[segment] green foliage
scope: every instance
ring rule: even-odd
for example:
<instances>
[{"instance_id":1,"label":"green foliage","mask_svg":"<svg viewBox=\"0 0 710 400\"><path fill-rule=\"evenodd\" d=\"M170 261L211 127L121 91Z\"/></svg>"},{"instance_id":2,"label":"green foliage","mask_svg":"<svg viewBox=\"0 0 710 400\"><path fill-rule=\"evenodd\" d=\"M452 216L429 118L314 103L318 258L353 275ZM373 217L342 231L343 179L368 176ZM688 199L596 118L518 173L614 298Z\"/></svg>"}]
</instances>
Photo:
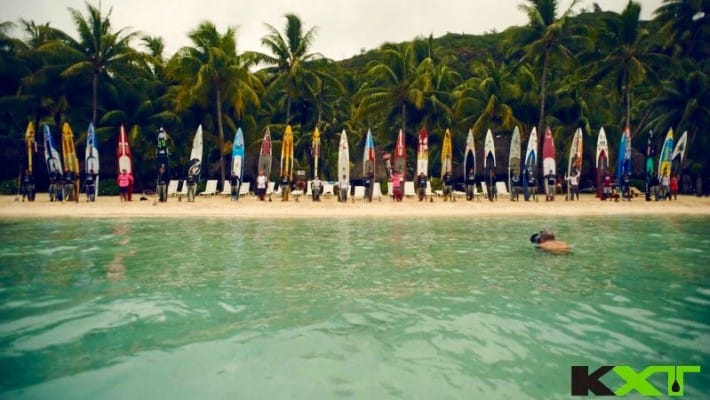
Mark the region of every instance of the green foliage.
<instances>
[{"instance_id":1,"label":"green foliage","mask_svg":"<svg viewBox=\"0 0 710 400\"><path fill-rule=\"evenodd\" d=\"M117 182L115 179L105 179L99 181L99 195L106 196L112 196L119 195L119 190Z\"/></svg>"},{"instance_id":2,"label":"green foliage","mask_svg":"<svg viewBox=\"0 0 710 400\"><path fill-rule=\"evenodd\" d=\"M5 195L16 195L18 192L18 182L17 178L13 179L8 179L1 181L0 182L0 194Z\"/></svg>"}]
</instances>

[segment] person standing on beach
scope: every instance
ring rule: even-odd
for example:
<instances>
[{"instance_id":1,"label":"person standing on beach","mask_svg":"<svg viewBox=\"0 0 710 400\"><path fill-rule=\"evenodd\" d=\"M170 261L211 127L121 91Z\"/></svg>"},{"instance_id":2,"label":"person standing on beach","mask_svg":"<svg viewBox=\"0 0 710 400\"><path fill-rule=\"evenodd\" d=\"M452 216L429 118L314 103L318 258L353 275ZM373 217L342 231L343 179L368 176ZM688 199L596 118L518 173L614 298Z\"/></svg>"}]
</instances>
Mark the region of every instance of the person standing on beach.
<instances>
[{"instance_id":1,"label":"person standing on beach","mask_svg":"<svg viewBox=\"0 0 710 400\"><path fill-rule=\"evenodd\" d=\"M546 201L554 201L555 192L556 186L556 178L552 170L549 170L548 174L545 177L545 185Z\"/></svg>"},{"instance_id":2,"label":"person standing on beach","mask_svg":"<svg viewBox=\"0 0 710 400\"><path fill-rule=\"evenodd\" d=\"M568 179L570 187L570 201L572 201L576 198L579 202L579 174L580 176L579 170L575 168L572 172Z\"/></svg>"},{"instance_id":3,"label":"person standing on beach","mask_svg":"<svg viewBox=\"0 0 710 400\"><path fill-rule=\"evenodd\" d=\"M87 199L87 202L94 202L96 193L96 175L92 169L85 175L85 187Z\"/></svg>"},{"instance_id":4,"label":"person standing on beach","mask_svg":"<svg viewBox=\"0 0 710 400\"><path fill-rule=\"evenodd\" d=\"M492 167L489 173L489 180L487 188L488 193L487 193L489 201L494 202L492 201L497 200L496 176L495 171Z\"/></svg>"},{"instance_id":5,"label":"person standing on beach","mask_svg":"<svg viewBox=\"0 0 710 400\"><path fill-rule=\"evenodd\" d=\"M453 202L453 180L450 171L446 171L442 179L443 185L443 189L444 201L448 201L450 198Z\"/></svg>"},{"instance_id":6,"label":"person standing on beach","mask_svg":"<svg viewBox=\"0 0 710 400\"><path fill-rule=\"evenodd\" d=\"M470 201L474 198L475 190L476 192L475 183L475 175L474 170L473 168L469 168L465 178L466 192L466 197L468 201Z\"/></svg>"},{"instance_id":7,"label":"person standing on beach","mask_svg":"<svg viewBox=\"0 0 710 400\"><path fill-rule=\"evenodd\" d=\"M120 198L121 202L129 201L128 194L130 185L133 183L133 178L131 174L129 174L125 169L118 175L117 181L119 188L120 194Z\"/></svg>"},{"instance_id":8,"label":"person standing on beach","mask_svg":"<svg viewBox=\"0 0 710 400\"><path fill-rule=\"evenodd\" d=\"M604 171L603 173L602 186L602 200L606 200L611 198L613 182L611 176L608 171Z\"/></svg>"},{"instance_id":9,"label":"person standing on beach","mask_svg":"<svg viewBox=\"0 0 710 400\"><path fill-rule=\"evenodd\" d=\"M73 200L74 185L73 182L73 173L68 170L70 169L65 169L63 180L64 180L63 185L63 200L68 201Z\"/></svg>"},{"instance_id":10,"label":"person standing on beach","mask_svg":"<svg viewBox=\"0 0 710 400\"><path fill-rule=\"evenodd\" d=\"M537 194L537 183L534 174L531 169L527 169L527 175L528 195L527 195L525 200L527 201L531 198L536 201L538 201Z\"/></svg>"},{"instance_id":11,"label":"person standing on beach","mask_svg":"<svg viewBox=\"0 0 710 400\"><path fill-rule=\"evenodd\" d=\"M341 178L338 183L340 196L339 201L343 202L347 202L347 198L349 193L349 182L345 174Z\"/></svg>"},{"instance_id":12,"label":"person standing on beach","mask_svg":"<svg viewBox=\"0 0 710 400\"><path fill-rule=\"evenodd\" d=\"M169 177L164 164L160 164L159 171L156 181L157 186L157 190L160 202L167 202L167 186L169 181Z\"/></svg>"},{"instance_id":13,"label":"person standing on beach","mask_svg":"<svg viewBox=\"0 0 710 400\"><path fill-rule=\"evenodd\" d=\"M630 178L630 174L626 171L622 174L621 180L622 178L621 186L622 196L622 200L627 201L631 201L632 197L631 192Z\"/></svg>"},{"instance_id":14,"label":"person standing on beach","mask_svg":"<svg viewBox=\"0 0 710 400\"><path fill-rule=\"evenodd\" d=\"M240 180L236 173L232 172L230 179L231 197L231 201L238 201L239 199Z\"/></svg>"},{"instance_id":15,"label":"person standing on beach","mask_svg":"<svg viewBox=\"0 0 710 400\"><path fill-rule=\"evenodd\" d=\"M365 198L368 202L372 202L373 192L374 178L374 174L370 168L368 172L364 178L363 181L365 188Z\"/></svg>"},{"instance_id":16,"label":"person standing on beach","mask_svg":"<svg viewBox=\"0 0 710 400\"><path fill-rule=\"evenodd\" d=\"M258 197L260 201L264 201L267 187L268 181L267 177L264 175L264 171L262 170L261 170L256 180L256 192Z\"/></svg>"},{"instance_id":17,"label":"person standing on beach","mask_svg":"<svg viewBox=\"0 0 710 400\"><path fill-rule=\"evenodd\" d=\"M393 199L396 203L402 201L402 179L401 175L397 170L392 174L391 178L393 193Z\"/></svg>"},{"instance_id":18,"label":"person standing on beach","mask_svg":"<svg viewBox=\"0 0 710 400\"><path fill-rule=\"evenodd\" d=\"M316 202L320 202L320 197L322 190L323 186L321 181L317 175L316 175L311 183L311 187L312 201Z\"/></svg>"},{"instance_id":19,"label":"person standing on beach","mask_svg":"<svg viewBox=\"0 0 710 400\"><path fill-rule=\"evenodd\" d=\"M290 182L288 176L282 174L280 182L280 186L282 197L282 201L288 201L288 199L290 191Z\"/></svg>"},{"instance_id":20,"label":"person standing on beach","mask_svg":"<svg viewBox=\"0 0 710 400\"><path fill-rule=\"evenodd\" d=\"M194 202L195 200L196 183L196 179L193 168L188 169L188 175L186 179L185 178L185 183L187 186L187 201L190 202Z\"/></svg>"},{"instance_id":21,"label":"person standing on beach","mask_svg":"<svg viewBox=\"0 0 710 400\"><path fill-rule=\"evenodd\" d=\"M25 169L22 180L21 184L22 200L24 202L26 197L29 202L34 202L34 196L35 186L34 179L32 175L27 168Z\"/></svg>"},{"instance_id":22,"label":"person standing on beach","mask_svg":"<svg viewBox=\"0 0 710 400\"><path fill-rule=\"evenodd\" d=\"M511 180L512 192L510 198L511 201L516 201L516 203L519 199L520 190L521 186L521 181L520 174L516 172L514 172L511 178Z\"/></svg>"},{"instance_id":23,"label":"person standing on beach","mask_svg":"<svg viewBox=\"0 0 710 400\"><path fill-rule=\"evenodd\" d=\"M668 197L670 201L670 199L677 200L677 196L679 189L679 182L678 177L676 174L672 174L670 179L669 182L669 187L670 193Z\"/></svg>"},{"instance_id":24,"label":"person standing on beach","mask_svg":"<svg viewBox=\"0 0 710 400\"><path fill-rule=\"evenodd\" d=\"M427 178L424 172L420 172L416 179L417 191L417 195L420 202L424 201L426 194Z\"/></svg>"}]
</instances>

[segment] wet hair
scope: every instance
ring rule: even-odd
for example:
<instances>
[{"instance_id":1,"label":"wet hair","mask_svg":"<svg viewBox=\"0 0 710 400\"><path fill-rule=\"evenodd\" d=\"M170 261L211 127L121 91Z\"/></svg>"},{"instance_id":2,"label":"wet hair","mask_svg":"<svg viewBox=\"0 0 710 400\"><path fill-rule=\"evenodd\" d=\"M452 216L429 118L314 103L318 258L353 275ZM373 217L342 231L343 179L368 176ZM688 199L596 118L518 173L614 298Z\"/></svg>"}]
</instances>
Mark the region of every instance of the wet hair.
<instances>
[{"instance_id":1,"label":"wet hair","mask_svg":"<svg viewBox=\"0 0 710 400\"><path fill-rule=\"evenodd\" d=\"M540 242L539 234L538 233L534 233L530 238L530 242L534 244L539 244Z\"/></svg>"}]
</instances>

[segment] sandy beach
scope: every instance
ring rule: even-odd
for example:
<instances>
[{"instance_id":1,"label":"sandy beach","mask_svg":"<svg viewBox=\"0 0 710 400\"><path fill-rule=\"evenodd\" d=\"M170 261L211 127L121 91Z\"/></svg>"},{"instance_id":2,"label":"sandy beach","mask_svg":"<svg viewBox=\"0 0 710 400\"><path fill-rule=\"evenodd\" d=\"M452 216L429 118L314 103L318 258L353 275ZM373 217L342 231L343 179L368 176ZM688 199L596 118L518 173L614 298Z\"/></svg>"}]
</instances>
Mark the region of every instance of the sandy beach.
<instances>
[{"instance_id":1,"label":"sandy beach","mask_svg":"<svg viewBox=\"0 0 710 400\"><path fill-rule=\"evenodd\" d=\"M82 195L80 202L51 203L47 193L38 193L35 202L23 202L15 196L0 196L0 218L33 218L58 217L83 218L87 217L114 218L137 217L205 217L250 218L340 218L447 217L470 217L493 216L502 217L535 216L655 215L710 215L710 197L683 195L672 201L646 202L643 197L637 197L630 201L601 201L592 194L580 195L580 201L564 201L564 194L552 202L545 202L544 197L537 202L512 202L506 196L492 202L485 199L470 201L461 198L454 202L444 202L442 198L435 196L432 201L419 202L416 198L407 198L397 204L385 195L381 201L366 203L361 201L340 203L333 197L326 197L320 202L312 202L310 198L300 198L298 202L291 198L287 203L278 198L263 203L253 196L242 197L236 203L224 196L197 196L195 203L188 203L185 198L170 197L166 203L155 203L156 196L146 196L148 200L140 201L141 194L135 195L132 202L121 203L118 196L100 196L95 203L88 203Z\"/></svg>"}]
</instances>

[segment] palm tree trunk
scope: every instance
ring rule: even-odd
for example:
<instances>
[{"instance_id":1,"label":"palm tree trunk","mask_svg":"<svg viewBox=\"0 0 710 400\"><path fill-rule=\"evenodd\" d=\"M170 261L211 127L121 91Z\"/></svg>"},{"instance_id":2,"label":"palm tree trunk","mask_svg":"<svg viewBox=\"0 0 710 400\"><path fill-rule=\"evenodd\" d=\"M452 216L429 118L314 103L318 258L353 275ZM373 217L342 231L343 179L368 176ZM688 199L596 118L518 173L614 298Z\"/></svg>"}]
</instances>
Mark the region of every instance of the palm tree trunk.
<instances>
[{"instance_id":1,"label":"palm tree trunk","mask_svg":"<svg viewBox=\"0 0 710 400\"><path fill-rule=\"evenodd\" d=\"M96 70L93 75L92 86L92 123L96 128L97 124L97 120L98 92L98 84L99 74Z\"/></svg>"},{"instance_id":2,"label":"palm tree trunk","mask_svg":"<svg viewBox=\"0 0 710 400\"><path fill-rule=\"evenodd\" d=\"M223 151L224 145L224 134L222 117L221 102L221 93L219 89L217 89L216 94L216 105L219 139L220 168L221 178L221 182L224 182L225 178L225 168Z\"/></svg>"},{"instance_id":3,"label":"palm tree trunk","mask_svg":"<svg viewBox=\"0 0 710 400\"><path fill-rule=\"evenodd\" d=\"M546 48L543 60L542 72L540 94L540 111L538 127L538 135L543 134L543 126L545 114L546 87L546 81L548 68L549 56L550 52L548 48Z\"/></svg>"},{"instance_id":4,"label":"palm tree trunk","mask_svg":"<svg viewBox=\"0 0 710 400\"><path fill-rule=\"evenodd\" d=\"M625 90L626 104L626 126L630 126L630 78L628 73L625 74L626 84Z\"/></svg>"},{"instance_id":5,"label":"palm tree trunk","mask_svg":"<svg viewBox=\"0 0 710 400\"><path fill-rule=\"evenodd\" d=\"M287 104L286 109L287 107L286 114L286 124L288 125L290 122L290 116L291 100L291 96L289 92L287 95Z\"/></svg>"},{"instance_id":6,"label":"palm tree trunk","mask_svg":"<svg viewBox=\"0 0 710 400\"><path fill-rule=\"evenodd\" d=\"M406 136L406 104L403 102L402 101L401 108L402 121L401 126L402 131Z\"/></svg>"}]
</instances>

